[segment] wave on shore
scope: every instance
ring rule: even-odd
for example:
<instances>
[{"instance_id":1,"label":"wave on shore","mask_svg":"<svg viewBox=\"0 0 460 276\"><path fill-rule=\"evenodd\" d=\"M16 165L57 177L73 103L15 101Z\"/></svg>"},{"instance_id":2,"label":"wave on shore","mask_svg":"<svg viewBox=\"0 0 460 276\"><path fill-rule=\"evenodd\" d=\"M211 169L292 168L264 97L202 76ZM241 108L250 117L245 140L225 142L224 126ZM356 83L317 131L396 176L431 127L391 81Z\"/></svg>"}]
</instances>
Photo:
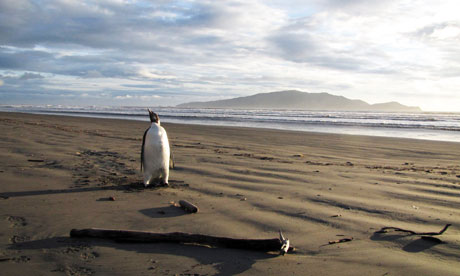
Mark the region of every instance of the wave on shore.
<instances>
[{"instance_id":1,"label":"wave on shore","mask_svg":"<svg viewBox=\"0 0 460 276\"><path fill-rule=\"evenodd\" d=\"M205 109L193 109L169 107L157 107L152 109L159 113L163 122L206 125L236 126L319 132L377 136L460 142L460 113L435 113L431 112L413 113L367 112L317 111L269 110ZM63 115L75 116L149 121L145 107L103 107L91 106L85 107L44 105L46 106L24 105L0 105L0 111Z\"/></svg>"}]
</instances>

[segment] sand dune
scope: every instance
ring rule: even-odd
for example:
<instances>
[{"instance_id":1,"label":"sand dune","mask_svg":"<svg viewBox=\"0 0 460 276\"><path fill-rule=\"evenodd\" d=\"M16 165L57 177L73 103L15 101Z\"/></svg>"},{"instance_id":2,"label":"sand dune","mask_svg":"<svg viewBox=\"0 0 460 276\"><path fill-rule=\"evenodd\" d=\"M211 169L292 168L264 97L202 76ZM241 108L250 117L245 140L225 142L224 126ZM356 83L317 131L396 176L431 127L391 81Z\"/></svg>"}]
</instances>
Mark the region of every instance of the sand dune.
<instances>
[{"instance_id":1,"label":"sand dune","mask_svg":"<svg viewBox=\"0 0 460 276\"><path fill-rule=\"evenodd\" d=\"M142 135L148 123L143 122L7 113L0 113L0 210L3 222L0 226L0 268L3 275L233 275L457 275L460 271L460 163L460 147L457 143L242 128L165 124L175 157L176 167L171 173L170 187L144 189L141 184L139 155ZM286 255L192 245L158 244L122 244L104 240L69 238L70 229L91 227L166 232L175 231L241 238L275 238L281 228L297 249L295 253ZM442 244L399 232L375 233L386 225L419 231L439 231L448 223L453 225L439 237ZM182 199L195 203L201 208L198 214L188 214L172 204ZM350 242L332 244L328 242L350 237Z\"/></svg>"}]
</instances>

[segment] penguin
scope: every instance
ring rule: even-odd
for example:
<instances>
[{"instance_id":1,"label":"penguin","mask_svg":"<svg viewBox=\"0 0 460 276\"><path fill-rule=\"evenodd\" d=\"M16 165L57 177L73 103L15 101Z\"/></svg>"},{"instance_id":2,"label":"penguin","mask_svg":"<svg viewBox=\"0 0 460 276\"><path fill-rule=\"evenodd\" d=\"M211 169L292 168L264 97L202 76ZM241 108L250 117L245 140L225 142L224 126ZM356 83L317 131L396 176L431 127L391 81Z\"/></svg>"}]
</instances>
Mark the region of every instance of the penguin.
<instances>
[{"instance_id":1,"label":"penguin","mask_svg":"<svg viewBox=\"0 0 460 276\"><path fill-rule=\"evenodd\" d=\"M143 171L143 182L146 187L151 184L164 186L168 186L170 162L170 147L167 134L164 128L160 124L160 119L157 114L148 109L151 123L150 127L144 132L142 143L141 156L141 171Z\"/></svg>"}]
</instances>

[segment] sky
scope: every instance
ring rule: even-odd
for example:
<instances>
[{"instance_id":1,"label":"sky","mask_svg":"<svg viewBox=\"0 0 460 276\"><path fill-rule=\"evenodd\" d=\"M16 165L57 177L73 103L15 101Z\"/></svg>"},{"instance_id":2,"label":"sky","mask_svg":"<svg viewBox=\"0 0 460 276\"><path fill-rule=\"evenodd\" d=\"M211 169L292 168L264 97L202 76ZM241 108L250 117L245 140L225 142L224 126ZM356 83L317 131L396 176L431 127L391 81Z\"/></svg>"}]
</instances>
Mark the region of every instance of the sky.
<instances>
[{"instance_id":1,"label":"sky","mask_svg":"<svg viewBox=\"0 0 460 276\"><path fill-rule=\"evenodd\" d=\"M283 90L296 90L314 93L325 92L353 99L360 99L372 104L393 101L412 106L419 106L425 111L460 111L460 2L456 0L313 0L309 1L293 0L151 1L105 0L95 1L75 0L0 0L0 104L139 106L174 106L183 102L217 100Z\"/></svg>"}]
</instances>

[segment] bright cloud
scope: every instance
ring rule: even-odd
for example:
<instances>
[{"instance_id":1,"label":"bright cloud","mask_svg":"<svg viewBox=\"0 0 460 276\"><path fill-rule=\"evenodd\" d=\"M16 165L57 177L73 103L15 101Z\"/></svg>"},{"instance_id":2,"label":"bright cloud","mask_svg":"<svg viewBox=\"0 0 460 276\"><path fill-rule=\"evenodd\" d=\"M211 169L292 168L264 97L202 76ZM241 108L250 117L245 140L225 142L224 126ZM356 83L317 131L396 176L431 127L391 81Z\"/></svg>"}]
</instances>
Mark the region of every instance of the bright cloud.
<instances>
[{"instance_id":1,"label":"bright cloud","mask_svg":"<svg viewBox=\"0 0 460 276\"><path fill-rule=\"evenodd\" d=\"M124 95L120 95L115 97L115 99L119 100L132 99L147 100L152 99L156 99L161 98L160 96L156 95L148 95L150 96L142 95L131 95L128 94Z\"/></svg>"},{"instance_id":2,"label":"bright cloud","mask_svg":"<svg viewBox=\"0 0 460 276\"><path fill-rule=\"evenodd\" d=\"M2 0L0 4L0 101L7 103L35 103L94 104L173 105L188 101L220 99L286 89L295 89L311 92L326 92L371 102L399 101L404 104L421 106L425 110L444 110L460 111L460 96L457 91L460 86L460 25L458 14L460 4L455 0L433 1L417 0L391 1L337 0L289 1L273 0L187 1L118 1Z\"/></svg>"}]
</instances>

